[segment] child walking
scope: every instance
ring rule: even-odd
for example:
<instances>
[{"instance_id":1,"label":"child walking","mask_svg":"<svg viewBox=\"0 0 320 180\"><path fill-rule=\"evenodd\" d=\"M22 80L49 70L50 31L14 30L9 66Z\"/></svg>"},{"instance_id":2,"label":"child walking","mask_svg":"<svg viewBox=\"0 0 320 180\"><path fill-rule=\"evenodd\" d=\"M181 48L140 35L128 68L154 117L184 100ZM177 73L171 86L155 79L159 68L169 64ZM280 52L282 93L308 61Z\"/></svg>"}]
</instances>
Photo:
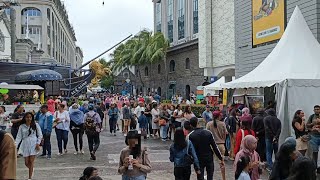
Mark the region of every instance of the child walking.
<instances>
[{"instance_id":1,"label":"child walking","mask_svg":"<svg viewBox=\"0 0 320 180\"><path fill-rule=\"evenodd\" d=\"M141 111L141 114L138 119L139 126L141 133L142 137L143 135L145 140L147 138L147 135L148 121L144 113L144 111Z\"/></svg>"},{"instance_id":2,"label":"child walking","mask_svg":"<svg viewBox=\"0 0 320 180\"><path fill-rule=\"evenodd\" d=\"M42 137L42 132L40 127L35 121L33 114L29 112L27 112L23 118L21 122L21 126L19 128L16 140L16 144L19 144L21 141L21 146L23 154L23 156L25 160L25 164L29 170L29 179L31 179L33 174L34 164L35 158L40 149L40 145L43 135Z\"/></svg>"},{"instance_id":3,"label":"child walking","mask_svg":"<svg viewBox=\"0 0 320 180\"><path fill-rule=\"evenodd\" d=\"M250 158L248 156L244 156L240 158L237 163L237 169L235 173L235 179L238 180L250 180L249 172L249 168Z\"/></svg>"}]
</instances>

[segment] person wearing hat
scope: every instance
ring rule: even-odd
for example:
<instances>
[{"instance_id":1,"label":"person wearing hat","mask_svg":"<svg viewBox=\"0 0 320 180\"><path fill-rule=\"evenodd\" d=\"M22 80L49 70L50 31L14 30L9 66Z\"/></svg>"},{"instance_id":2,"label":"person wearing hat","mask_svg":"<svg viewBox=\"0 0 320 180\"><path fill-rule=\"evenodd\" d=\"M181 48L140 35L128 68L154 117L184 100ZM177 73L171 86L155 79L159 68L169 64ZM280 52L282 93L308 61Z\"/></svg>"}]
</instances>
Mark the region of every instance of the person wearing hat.
<instances>
[{"instance_id":1,"label":"person wearing hat","mask_svg":"<svg viewBox=\"0 0 320 180\"><path fill-rule=\"evenodd\" d=\"M206 109L202 114L203 119L206 120L207 123L211 121L212 121L213 117L212 113L210 109L210 105L206 105Z\"/></svg>"},{"instance_id":2,"label":"person wearing hat","mask_svg":"<svg viewBox=\"0 0 320 180\"><path fill-rule=\"evenodd\" d=\"M213 114L213 120L207 123L206 128L208 130L212 132L213 136L218 147L220 151L222 156L225 154L225 149L226 151L224 144L226 140L227 132L228 134L225 123L221 120L223 120L222 118L223 114L219 111L214 111Z\"/></svg>"},{"instance_id":3,"label":"person wearing hat","mask_svg":"<svg viewBox=\"0 0 320 180\"><path fill-rule=\"evenodd\" d=\"M119 165L118 172L120 174L122 174L122 179L125 180L130 180L128 179L137 180L145 180L147 176L147 173L150 173L152 168L151 165L148 155L147 149L141 147L141 135L138 131L134 130L132 130L128 132L128 133L125 140L127 147L121 150L120 155Z\"/></svg>"}]
</instances>

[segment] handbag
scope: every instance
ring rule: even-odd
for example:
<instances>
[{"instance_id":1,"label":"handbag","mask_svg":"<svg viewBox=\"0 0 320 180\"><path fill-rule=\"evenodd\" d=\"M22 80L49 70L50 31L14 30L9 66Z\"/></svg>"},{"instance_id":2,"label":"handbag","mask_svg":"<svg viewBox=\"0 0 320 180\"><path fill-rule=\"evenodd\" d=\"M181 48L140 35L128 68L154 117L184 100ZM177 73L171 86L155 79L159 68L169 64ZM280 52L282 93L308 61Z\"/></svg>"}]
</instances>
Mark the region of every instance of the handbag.
<instances>
[{"instance_id":1,"label":"handbag","mask_svg":"<svg viewBox=\"0 0 320 180\"><path fill-rule=\"evenodd\" d=\"M153 122L156 123L158 123L159 122L159 118L155 118Z\"/></svg>"},{"instance_id":2,"label":"handbag","mask_svg":"<svg viewBox=\"0 0 320 180\"><path fill-rule=\"evenodd\" d=\"M53 123L52 127L53 129L57 127L56 126L58 125L58 122L54 120ZM58 112L56 112L55 115L55 119L59 118L58 117Z\"/></svg>"},{"instance_id":3,"label":"handbag","mask_svg":"<svg viewBox=\"0 0 320 180\"><path fill-rule=\"evenodd\" d=\"M159 122L159 126L166 126L166 122L167 123L165 119L160 119Z\"/></svg>"},{"instance_id":4,"label":"handbag","mask_svg":"<svg viewBox=\"0 0 320 180\"><path fill-rule=\"evenodd\" d=\"M185 155L184 156L184 162L185 160L186 164L191 165L195 162L194 161L193 155L192 157L189 153L189 140L187 140L187 151Z\"/></svg>"}]
</instances>

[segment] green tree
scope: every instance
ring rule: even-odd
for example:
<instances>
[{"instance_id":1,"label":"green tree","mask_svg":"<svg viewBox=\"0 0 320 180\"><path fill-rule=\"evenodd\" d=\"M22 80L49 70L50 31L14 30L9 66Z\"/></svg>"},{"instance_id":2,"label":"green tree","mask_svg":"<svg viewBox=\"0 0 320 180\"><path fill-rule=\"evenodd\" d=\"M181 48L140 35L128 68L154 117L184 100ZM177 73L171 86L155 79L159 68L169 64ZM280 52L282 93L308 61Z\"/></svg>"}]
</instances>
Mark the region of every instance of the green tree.
<instances>
[{"instance_id":1,"label":"green tree","mask_svg":"<svg viewBox=\"0 0 320 180\"><path fill-rule=\"evenodd\" d=\"M168 79L167 67L166 58L166 53L169 46L169 43L162 33L157 33L153 34L151 31L143 30L131 39L117 47L111 56L112 58L112 70L119 70L124 67L130 66L134 66L137 68L140 81L144 88L144 83L141 76L141 72L140 67L141 65L150 64L158 62L162 60L164 61L165 68L166 82Z\"/></svg>"}]
</instances>

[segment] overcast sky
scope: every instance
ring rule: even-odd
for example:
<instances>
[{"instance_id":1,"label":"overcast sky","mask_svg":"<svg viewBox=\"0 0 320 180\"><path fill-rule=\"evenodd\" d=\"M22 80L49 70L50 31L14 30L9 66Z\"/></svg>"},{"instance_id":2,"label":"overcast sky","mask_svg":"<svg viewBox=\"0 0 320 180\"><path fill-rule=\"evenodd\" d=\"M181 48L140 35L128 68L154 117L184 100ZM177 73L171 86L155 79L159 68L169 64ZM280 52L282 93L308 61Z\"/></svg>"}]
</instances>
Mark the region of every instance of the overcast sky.
<instances>
[{"instance_id":1,"label":"overcast sky","mask_svg":"<svg viewBox=\"0 0 320 180\"><path fill-rule=\"evenodd\" d=\"M145 27L153 31L153 5L152 0L104 0L104 7L102 4L103 0L64 0L69 15L69 19L75 30L77 41L77 45L81 47L84 53L84 62L88 61L131 34L135 34ZM104 56L108 59L108 54Z\"/></svg>"}]
</instances>

